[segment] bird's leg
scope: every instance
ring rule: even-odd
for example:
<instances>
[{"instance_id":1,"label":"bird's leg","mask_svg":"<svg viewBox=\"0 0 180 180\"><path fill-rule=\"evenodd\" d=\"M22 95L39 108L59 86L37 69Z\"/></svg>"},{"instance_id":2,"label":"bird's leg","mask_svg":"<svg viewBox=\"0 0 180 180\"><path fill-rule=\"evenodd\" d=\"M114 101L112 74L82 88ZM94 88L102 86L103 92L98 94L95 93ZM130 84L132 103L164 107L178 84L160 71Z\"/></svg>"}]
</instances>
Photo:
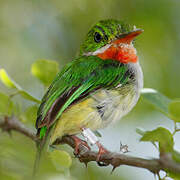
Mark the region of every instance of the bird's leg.
<instances>
[{"instance_id":1,"label":"bird's leg","mask_svg":"<svg viewBox=\"0 0 180 180\"><path fill-rule=\"evenodd\" d=\"M103 146L98 140L96 143L96 145L97 145L99 149L98 154L96 159L97 163L99 161L102 154L106 154L110 152L105 148Z\"/></svg>"},{"instance_id":2,"label":"bird's leg","mask_svg":"<svg viewBox=\"0 0 180 180\"><path fill-rule=\"evenodd\" d=\"M84 128L82 130L82 134L88 141L89 139L89 141L92 145L95 144L97 145L99 149L96 161L98 162L100 160L100 156L103 154L105 154L109 152L108 150L103 147L103 146L99 141L97 137L91 130L87 128L88 129Z\"/></svg>"},{"instance_id":3,"label":"bird's leg","mask_svg":"<svg viewBox=\"0 0 180 180\"><path fill-rule=\"evenodd\" d=\"M87 143L88 142L86 142L82 140L76 136L72 135L74 136L71 136L73 139L75 143L75 148L74 153L77 154L79 153L79 146L82 145L83 145L88 148L89 151L90 149L90 148Z\"/></svg>"}]
</instances>

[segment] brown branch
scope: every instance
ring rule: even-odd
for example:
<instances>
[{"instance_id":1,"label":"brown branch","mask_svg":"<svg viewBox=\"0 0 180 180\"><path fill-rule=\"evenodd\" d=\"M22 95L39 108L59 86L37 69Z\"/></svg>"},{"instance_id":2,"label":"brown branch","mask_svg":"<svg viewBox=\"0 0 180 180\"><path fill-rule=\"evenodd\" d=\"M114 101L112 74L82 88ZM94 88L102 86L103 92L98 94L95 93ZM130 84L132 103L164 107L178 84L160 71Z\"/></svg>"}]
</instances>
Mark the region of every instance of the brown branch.
<instances>
[{"instance_id":1,"label":"brown branch","mask_svg":"<svg viewBox=\"0 0 180 180\"><path fill-rule=\"evenodd\" d=\"M102 162L97 164L100 166L104 166L111 165L113 166L113 170L117 167L121 166L122 165L134 166L135 167L144 168L154 173L158 173L161 170L168 171L166 170L171 171L176 173L180 173L180 164L176 163L172 160L171 156L169 155L164 156L159 159L147 159L129 156L129 155L122 154L120 153L110 152L106 154L103 154L100 158L100 162ZM0 120L0 128L4 130L5 131L9 132L12 130L14 130L28 137L34 141L36 142L38 139L34 130L28 128L21 122L16 118L15 117L11 117L11 118L6 117L2 120ZM97 157L97 152L91 151L90 151L84 146L80 146L80 151L78 156L77 156L80 161L86 164L91 161L96 161ZM56 140L55 144L53 145L62 144L67 144L73 148L74 150L75 145L74 140L69 136L65 136L61 139Z\"/></svg>"},{"instance_id":2,"label":"brown branch","mask_svg":"<svg viewBox=\"0 0 180 180\"><path fill-rule=\"evenodd\" d=\"M37 139L36 135L35 130L31 130L33 129L28 128L21 122L15 117L13 116L9 118L10 117L5 116L3 120L2 118L0 121L0 128L4 131L6 131L10 133L12 131L10 130L14 130L20 133L25 135L26 136L30 138L34 141L38 140Z\"/></svg>"},{"instance_id":3,"label":"brown branch","mask_svg":"<svg viewBox=\"0 0 180 180\"><path fill-rule=\"evenodd\" d=\"M123 165L133 166L135 167L144 168L156 174L157 173L161 170L165 170L164 171L168 170L176 173L180 173L180 164L176 163L168 156L161 157L161 159L147 159L135 157L119 153L111 152L107 154L103 154L100 158L100 162L104 163L106 165L111 165L113 166L113 170L117 167ZM93 151L89 151L85 146L81 146L80 149L80 156L78 157L80 161L86 164L91 161L96 161L98 153ZM74 150L75 144L72 138L68 136L66 136L61 139L55 141L56 144L67 144L71 146Z\"/></svg>"}]
</instances>

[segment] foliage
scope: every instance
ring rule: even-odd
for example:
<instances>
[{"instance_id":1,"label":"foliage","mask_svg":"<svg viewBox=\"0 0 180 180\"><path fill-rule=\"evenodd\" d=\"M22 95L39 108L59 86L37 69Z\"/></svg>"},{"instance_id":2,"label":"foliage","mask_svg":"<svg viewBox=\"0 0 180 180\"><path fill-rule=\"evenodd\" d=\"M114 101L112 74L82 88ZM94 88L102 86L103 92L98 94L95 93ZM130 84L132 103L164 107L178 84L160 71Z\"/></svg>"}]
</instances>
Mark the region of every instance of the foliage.
<instances>
[{"instance_id":1,"label":"foliage","mask_svg":"<svg viewBox=\"0 0 180 180\"><path fill-rule=\"evenodd\" d=\"M11 115L13 107L13 102L11 101L10 97L5 94L0 92L0 115Z\"/></svg>"},{"instance_id":2,"label":"foliage","mask_svg":"<svg viewBox=\"0 0 180 180\"><path fill-rule=\"evenodd\" d=\"M168 107L168 109L170 113L172 119L176 122L180 122L180 100L174 100L176 101L171 102Z\"/></svg>"},{"instance_id":3,"label":"foliage","mask_svg":"<svg viewBox=\"0 0 180 180\"><path fill-rule=\"evenodd\" d=\"M49 153L49 156L53 163L57 169L62 168L70 168L71 164L72 164L72 160L70 156L66 151L54 150L52 151L54 152Z\"/></svg>"},{"instance_id":4,"label":"foliage","mask_svg":"<svg viewBox=\"0 0 180 180\"><path fill-rule=\"evenodd\" d=\"M146 131L142 137L141 137L140 141L144 141L157 142L159 143L159 147L160 153L165 153L172 152L173 150L174 143L172 134L165 128L161 127L158 127L157 129L150 131Z\"/></svg>"},{"instance_id":5,"label":"foliage","mask_svg":"<svg viewBox=\"0 0 180 180\"><path fill-rule=\"evenodd\" d=\"M32 64L31 71L32 74L42 82L45 86L49 86L50 84L53 80L55 76L59 70L58 63L56 61L44 60L40 60L36 61L36 62Z\"/></svg>"},{"instance_id":6,"label":"foliage","mask_svg":"<svg viewBox=\"0 0 180 180\"><path fill-rule=\"evenodd\" d=\"M33 101L39 103L41 102L36 98L31 95L20 87L14 80L12 80L4 69L0 69L0 79L4 85L8 87L16 90L18 94L19 94L24 98L28 100Z\"/></svg>"}]
</instances>

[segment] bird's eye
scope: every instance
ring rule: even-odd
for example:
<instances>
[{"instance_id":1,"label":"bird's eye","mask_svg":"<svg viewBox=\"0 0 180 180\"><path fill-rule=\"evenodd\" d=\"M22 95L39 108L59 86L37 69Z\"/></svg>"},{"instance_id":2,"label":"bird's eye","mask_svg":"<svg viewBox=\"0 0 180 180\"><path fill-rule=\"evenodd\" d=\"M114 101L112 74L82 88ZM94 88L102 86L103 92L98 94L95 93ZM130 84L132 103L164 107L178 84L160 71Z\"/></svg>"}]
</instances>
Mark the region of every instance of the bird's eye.
<instances>
[{"instance_id":1,"label":"bird's eye","mask_svg":"<svg viewBox=\"0 0 180 180\"><path fill-rule=\"evenodd\" d=\"M96 32L95 33L94 38L95 42L99 43L102 39L102 37L100 33Z\"/></svg>"}]
</instances>

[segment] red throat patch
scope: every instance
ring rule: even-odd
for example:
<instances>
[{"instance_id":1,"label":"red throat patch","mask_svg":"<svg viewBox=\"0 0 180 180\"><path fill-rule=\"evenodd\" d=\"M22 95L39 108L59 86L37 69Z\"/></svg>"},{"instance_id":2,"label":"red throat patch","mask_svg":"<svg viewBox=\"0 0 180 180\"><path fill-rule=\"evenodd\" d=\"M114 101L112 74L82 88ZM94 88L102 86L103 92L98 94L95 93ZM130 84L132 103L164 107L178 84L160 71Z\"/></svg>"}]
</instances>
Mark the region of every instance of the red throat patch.
<instances>
[{"instance_id":1,"label":"red throat patch","mask_svg":"<svg viewBox=\"0 0 180 180\"><path fill-rule=\"evenodd\" d=\"M114 42L111 46L102 53L97 54L98 57L104 60L109 59L117 60L118 61L122 63L130 63L128 62L136 63L138 60L138 58L136 54L136 49L132 46L134 45L131 45L123 43L119 44L114 44Z\"/></svg>"}]
</instances>

